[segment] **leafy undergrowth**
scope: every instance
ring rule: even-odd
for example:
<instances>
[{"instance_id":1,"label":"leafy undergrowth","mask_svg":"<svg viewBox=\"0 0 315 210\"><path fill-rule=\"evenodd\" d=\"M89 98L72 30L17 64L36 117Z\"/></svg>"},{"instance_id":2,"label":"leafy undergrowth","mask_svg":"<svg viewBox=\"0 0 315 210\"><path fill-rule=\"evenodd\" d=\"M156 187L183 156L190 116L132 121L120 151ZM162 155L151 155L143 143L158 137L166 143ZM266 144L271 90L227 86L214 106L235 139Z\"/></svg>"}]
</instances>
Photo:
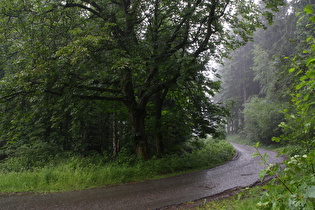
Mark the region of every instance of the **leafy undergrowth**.
<instances>
[{"instance_id":1,"label":"leafy undergrowth","mask_svg":"<svg viewBox=\"0 0 315 210\"><path fill-rule=\"evenodd\" d=\"M189 204L196 207L186 208L184 209L199 210L258 210L262 209L267 210L272 209L276 210L287 209L292 209L296 210L301 209L314 209L315 203L315 199L313 198L309 199L308 207L304 206L306 205L301 206L302 202L293 202L293 201L297 199L302 201L303 199L292 196L286 196L283 190L279 190L281 183L276 183L272 179L271 182L266 182L264 185L251 188L247 188L236 194L233 194L227 197L219 199L213 199L210 201L206 200L200 205ZM275 200L271 201L268 206L262 204L262 200L266 199L266 194L273 197ZM292 202L285 202L285 197L288 197ZM273 186L277 189L271 189L270 186ZM281 201L282 205L275 205L280 203ZM298 207L295 205L299 205Z\"/></svg>"},{"instance_id":2,"label":"leafy undergrowth","mask_svg":"<svg viewBox=\"0 0 315 210\"><path fill-rule=\"evenodd\" d=\"M210 209L213 210L253 210L258 208L256 208L258 201L259 203L259 196L262 191L261 187L255 187L250 189L248 188L244 189L243 191L239 193L226 198L204 203L204 204L198 207L193 208L191 209L206 210Z\"/></svg>"},{"instance_id":3,"label":"leafy undergrowth","mask_svg":"<svg viewBox=\"0 0 315 210\"><path fill-rule=\"evenodd\" d=\"M234 154L234 149L230 144L224 141L212 141L206 141L202 149L181 155L174 155L158 159L154 158L148 161L129 159L126 156L118 157L115 161L109 162L102 160L102 157L85 158L76 156L65 159L55 160L48 163L45 166L21 171L9 171L10 162L0 164L0 192L4 193L19 192L50 192L67 191L97 187L107 185L111 185L143 180L154 179L177 174L189 172L196 170L213 167L223 163L231 159ZM16 164L12 162L11 165Z\"/></svg>"}]
</instances>

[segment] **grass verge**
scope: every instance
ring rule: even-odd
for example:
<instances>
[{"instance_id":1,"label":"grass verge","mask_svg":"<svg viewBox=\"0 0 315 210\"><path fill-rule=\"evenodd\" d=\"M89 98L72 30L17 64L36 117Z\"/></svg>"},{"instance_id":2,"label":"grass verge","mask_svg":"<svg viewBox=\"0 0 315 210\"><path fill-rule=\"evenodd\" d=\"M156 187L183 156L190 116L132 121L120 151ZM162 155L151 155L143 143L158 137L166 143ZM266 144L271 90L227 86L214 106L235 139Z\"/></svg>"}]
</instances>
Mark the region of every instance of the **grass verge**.
<instances>
[{"instance_id":1,"label":"grass verge","mask_svg":"<svg viewBox=\"0 0 315 210\"><path fill-rule=\"evenodd\" d=\"M232 146L225 141L218 141L208 140L204 145L202 149L198 150L182 155L174 155L158 159L156 158L146 161L139 160L124 163L120 160L111 162L107 162L103 161L98 158L95 159L78 157L72 157L68 159L64 159L47 163L46 166L25 171L15 172L4 170L4 168L8 166L4 164L0 165L0 193L31 192L55 192L77 190L124 183L137 181L141 181L169 176L169 175L183 173L213 167L224 163L232 158L234 154L234 150Z\"/></svg>"},{"instance_id":2,"label":"grass verge","mask_svg":"<svg viewBox=\"0 0 315 210\"><path fill-rule=\"evenodd\" d=\"M262 191L261 187L254 187L250 189L248 188L245 189L241 192L232 196L218 200L208 202L198 207L193 208L193 209L204 210L209 210L207 209L216 210L252 210L257 209L257 203L259 202L260 196L259 196Z\"/></svg>"}]
</instances>

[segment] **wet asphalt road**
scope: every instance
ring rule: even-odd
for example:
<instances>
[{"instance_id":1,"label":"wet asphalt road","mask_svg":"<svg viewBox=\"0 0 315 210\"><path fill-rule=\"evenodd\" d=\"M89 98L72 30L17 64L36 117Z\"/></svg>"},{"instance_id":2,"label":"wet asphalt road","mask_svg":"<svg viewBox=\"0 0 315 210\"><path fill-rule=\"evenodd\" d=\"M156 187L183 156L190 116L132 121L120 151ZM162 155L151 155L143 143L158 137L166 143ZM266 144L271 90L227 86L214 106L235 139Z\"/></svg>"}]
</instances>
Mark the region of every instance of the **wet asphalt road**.
<instances>
[{"instance_id":1,"label":"wet asphalt road","mask_svg":"<svg viewBox=\"0 0 315 210\"><path fill-rule=\"evenodd\" d=\"M210 169L188 174L151 181L115 186L78 191L40 195L0 196L0 210L19 210L38 209L42 210L53 209L109 209L129 210L158 209L167 206L179 204L211 196L229 189L237 187L245 187L251 185L259 180L258 173L264 167L257 163L261 162L259 157L252 158L252 154L256 151L252 147L233 143L233 145L239 153L238 157L226 164ZM268 150L260 149L261 152L269 155L269 163L282 162L284 158L276 158L276 153Z\"/></svg>"}]
</instances>

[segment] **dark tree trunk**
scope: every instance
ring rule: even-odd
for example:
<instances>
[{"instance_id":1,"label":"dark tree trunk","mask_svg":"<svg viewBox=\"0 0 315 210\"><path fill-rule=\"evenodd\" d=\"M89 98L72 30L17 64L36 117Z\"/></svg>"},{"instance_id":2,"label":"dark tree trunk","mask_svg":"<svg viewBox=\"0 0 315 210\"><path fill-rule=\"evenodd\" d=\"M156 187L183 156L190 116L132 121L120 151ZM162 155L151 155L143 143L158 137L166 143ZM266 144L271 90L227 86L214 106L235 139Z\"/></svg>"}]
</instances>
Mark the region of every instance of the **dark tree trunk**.
<instances>
[{"instance_id":1,"label":"dark tree trunk","mask_svg":"<svg viewBox=\"0 0 315 210\"><path fill-rule=\"evenodd\" d=\"M145 109L132 109L134 110L129 110L129 113L132 125L132 133L134 141L135 151L136 155L141 158L145 160L149 158L148 147L148 142L145 129L145 123L146 113Z\"/></svg>"},{"instance_id":2,"label":"dark tree trunk","mask_svg":"<svg viewBox=\"0 0 315 210\"><path fill-rule=\"evenodd\" d=\"M132 130L132 135L134 142L135 154L143 159L149 159L148 148L148 142L146 134L145 124L146 112L146 108L148 101L149 97L142 96L141 92L139 101L136 100L134 89L132 81L131 70L127 68L124 75L123 80L124 81L123 92L126 98L125 104L128 109Z\"/></svg>"},{"instance_id":3,"label":"dark tree trunk","mask_svg":"<svg viewBox=\"0 0 315 210\"><path fill-rule=\"evenodd\" d=\"M156 147L156 153L158 157L160 157L164 151L163 135L162 130L162 113L164 101L166 97L168 92L168 88L165 88L164 91L159 91L156 93L155 102L155 128L154 139Z\"/></svg>"}]
</instances>

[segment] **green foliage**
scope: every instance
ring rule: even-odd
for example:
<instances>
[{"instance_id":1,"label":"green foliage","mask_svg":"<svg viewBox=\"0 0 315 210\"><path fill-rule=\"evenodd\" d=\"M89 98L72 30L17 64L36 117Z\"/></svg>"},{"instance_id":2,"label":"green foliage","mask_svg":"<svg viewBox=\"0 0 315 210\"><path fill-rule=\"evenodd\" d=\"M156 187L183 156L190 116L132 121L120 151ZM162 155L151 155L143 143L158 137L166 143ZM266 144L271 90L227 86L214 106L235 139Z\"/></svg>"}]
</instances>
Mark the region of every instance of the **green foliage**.
<instances>
[{"instance_id":1,"label":"green foliage","mask_svg":"<svg viewBox=\"0 0 315 210\"><path fill-rule=\"evenodd\" d=\"M300 57L297 56L292 59L292 67L289 71L294 74L299 78L299 83L295 86L295 90L292 94L292 100L291 100L294 110L285 109L284 112L286 115L286 122L281 123L279 126L284 129L286 133L279 138L276 138L273 140L278 141L285 140L290 142L290 143L299 145L303 147L305 152L314 149L315 145L314 129L315 125L314 90L315 85L314 74L315 64L314 60L315 52L315 43L314 36L312 36L307 38L308 48L303 50L304 56ZM314 27L315 20L312 25L307 27Z\"/></svg>"},{"instance_id":2,"label":"green foliage","mask_svg":"<svg viewBox=\"0 0 315 210\"><path fill-rule=\"evenodd\" d=\"M165 139L171 136L177 139L168 141L175 145L180 138L183 143L194 132L201 136L209 134L217 135L222 119L226 114L226 110L210 102L210 98L219 88L219 83L205 78L204 73L209 60L219 61L226 56L226 51L242 45L250 39L256 27L264 27L260 17L264 16L257 4L246 1L215 1L210 4L206 1L188 1L186 5L179 1L120 1L105 2L97 0L87 7L86 1L36 1L10 0L1 3L0 15L1 67L5 73L0 82L0 138L7 142L12 149L17 148L24 144L30 145L39 141L50 143L64 151L74 151L84 154L96 150L101 153L104 151L111 152L115 150L112 146L113 141L119 142L121 147L129 147L129 150L138 151L139 147L150 147L139 150L153 152L155 143L148 132L165 134ZM157 119L155 108L160 108L161 112L166 110L172 117L185 110L185 118L177 117L172 120ZM177 96L182 105L180 110L173 110L165 102L173 99L172 93ZM161 105L155 104L153 96L166 94L161 99ZM168 128L181 123L188 126L176 126L176 132L168 132ZM152 126L157 120L169 126ZM274 1L275 8L279 5L279 1ZM180 93L184 87L186 92ZM151 122L151 127L146 128Z\"/></svg>"},{"instance_id":3,"label":"green foliage","mask_svg":"<svg viewBox=\"0 0 315 210\"><path fill-rule=\"evenodd\" d=\"M314 89L315 85L314 74L315 65L314 64L315 49L314 34L305 40L309 43L308 49L302 51L306 56L301 57L297 56L291 60L293 66L289 71L299 77L300 81L295 87L295 91L292 95L292 101L293 111L285 110L287 122L279 125L287 132L280 137L273 140L278 141L286 140L293 144L299 145L300 149L296 155L294 155L286 160L283 167L278 164L272 165L267 165L267 157L259 153L257 155L261 157L267 168L260 173L262 179L267 175L276 176L269 185L265 186L266 191L262 195L258 207L262 209L314 209L315 205L315 161L314 116L315 111L314 106ZM307 5L304 10L307 15L313 16L313 5ZM312 22L306 26L315 30L313 18L308 19Z\"/></svg>"},{"instance_id":4,"label":"green foliage","mask_svg":"<svg viewBox=\"0 0 315 210\"><path fill-rule=\"evenodd\" d=\"M222 75L222 89L219 95L217 96L218 100L230 108L230 115L228 119L228 134L232 134L239 133L242 129L244 125L244 120L242 112L245 103L248 98L254 95L259 93L259 83L254 81L254 74L250 67L253 63L251 53L253 47L253 43L248 43L244 46L230 53L231 54L232 61L225 61L224 66L220 71Z\"/></svg>"},{"instance_id":5,"label":"green foliage","mask_svg":"<svg viewBox=\"0 0 315 210\"><path fill-rule=\"evenodd\" d=\"M15 172L31 170L37 167L42 167L46 165L47 163L51 161L58 152L58 147L55 145L50 145L49 143L41 142L35 142L37 143L29 144L24 144L19 147L14 149L14 151L11 150L13 154L10 155L11 157L0 162L2 171L17 171ZM10 149L9 151L6 152L10 152Z\"/></svg>"},{"instance_id":6,"label":"green foliage","mask_svg":"<svg viewBox=\"0 0 315 210\"><path fill-rule=\"evenodd\" d=\"M252 127L244 121L245 117L245 113L244 108L249 105L251 98L256 97L260 98L271 109L270 111L275 114L276 122L284 121L284 114L275 113L277 109L280 111L281 107L286 106L285 104L289 103L294 86L299 82L298 78L292 74L288 74L287 70L292 67L289 60L284 57L303 57L302 49L305 44L303 40L307 38L308 34L312 33L310 29L301 26L305 21L306 18L297 23L298 18L296 16L297 11L306 5L307 1L290 1L284 6L279 8L278 13L268 14L274 16L273 20L273 24L264 30L260 29L254 34L253 43L249 43L245 46L231 53L232 62L225 61L222 68L223 90L221 94L221 101L228 104L231 99L236 103L231 109L232 116L228 121L228 129L231 134L236 133L241 133L253 137L254 128L250 130L244 128ZM273 116L270 121L270 126L275 122ZM268 105L269 103L276 107L274 109ZM268 1L270 6L275 2ZM266 116L266 108L262 114ZM259 112L255 116L260 117ZM270 12L266 10L266 15ZM255 120L259 123L259 118ZM256 111L261 112L258 108ZM274 130L281 130L276 128ZM290 107L285 108L290 109Z\"/></svg>"},{"instance_id":7,"label":"green foliage","mask_svg":"<svg viewBox=\"0 0 315 210\"><path fill-rule=\"evenodd\" d=\"M266 144L272 143L271 139L275 136L279 136L281 134L281 130L276 126L284 119L284 115L279 111L282 111L285 106L285 104L276 103L267 99L261 99L257 97L253 97L245 104L244 113L244 121L245 123L244 132L248 140L257 141L261 141Z\"/></svg>"},{"instance_id":8,"label":"green foliage","mask_svg":"<svg viewBox=\"0 0 315 210\"><path fill-rule=\"evenodd\" d=\"M234 149L230 144L224 141L214 141L210 139L202 141L203 147L199 150L194 150L193 152L182 155L171 155L159 159L155 158L145 161L122 154L113 161L109 161L106 156L97 155L91 156L87 158L76 156L69 154L68 158L62 157L56 157L48 162L42 167L31 168L33 170L19 170L17 173L14 167L10 168L7 165L20 163L20 161L13 159L5 163L0 164L0 192L23 192L30 191L43 192L64 191L89 188L100 186L137 181L141 181L163 176L171 174L184 173L182 172L212 167L219 165L231 159L234 154Z\"/></svg>"},{"instance_id":9,"label":"green foliage","mask_svg":"<svg viewBox=\"0 0 315 210\"><path fill-rule=\"evenodd\" d=\"M314 10L313 12L313 7L310 5L306 5L304 9L304 12L307 14L313 14Z\"/></svg>"},{"instance_id":10,"label":"green foliage","mask_svg":"<svg viewBox=\"0 0 315 210\"><path fill-rule=\"evenodd\" d=\"M259 187L255 187L253 188L247 188L240 190L242 191L237 193L239 194L229 196L229 197L211 201L204 204L197 208L199 210L209 209L210 210L252 210L256 209L256 205L259 200L260 199L256 196L261 193L262 189Z\"/></svg>"},{"instance_id":11,"label":"green foliage","mask_svg":"<svg viewBox=\"0 0 315 210\"><path fill-rule=\"evenodd\" d=\"M315 187L314 189L315 181L314 173L315 161L315 152L314 150L308 154L302 155L296 155L290 158L284 162L284 166L278 165L280 164L268 165L267 161L267 157L258 152L254 155L261 157L265 166L267 166L267 169L261 171L260 177L263 181L266 175L272 176L276 176L268 185L262 186L266 191L262 193L260 200L257 204L258 209L314 209L315 199ZM260 146L258 144L256 147Z\"/></svg>"}]
</instances>

